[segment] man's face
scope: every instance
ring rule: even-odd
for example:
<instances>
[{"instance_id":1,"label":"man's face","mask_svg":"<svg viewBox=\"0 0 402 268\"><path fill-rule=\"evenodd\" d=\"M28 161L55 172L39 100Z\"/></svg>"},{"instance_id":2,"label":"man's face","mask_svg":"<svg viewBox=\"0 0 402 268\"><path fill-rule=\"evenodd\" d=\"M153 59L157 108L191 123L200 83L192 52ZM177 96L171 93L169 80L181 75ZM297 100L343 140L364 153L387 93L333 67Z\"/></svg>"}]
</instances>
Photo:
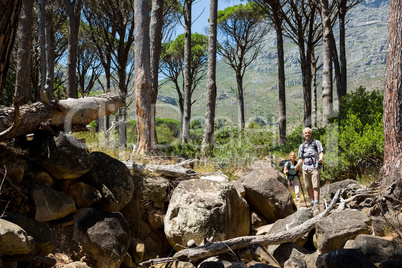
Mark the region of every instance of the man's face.
<instances>
[{"instance_id":1,"label":"man's face","mask_svg":"<svg viewBox=\"0 0 402 268\"><path fill-rule=\"evenodd\" d=\"M305 130L303 133L305 140L308 141L311 139L312 134L310 130Z\"/></svg>"}]
</instances>

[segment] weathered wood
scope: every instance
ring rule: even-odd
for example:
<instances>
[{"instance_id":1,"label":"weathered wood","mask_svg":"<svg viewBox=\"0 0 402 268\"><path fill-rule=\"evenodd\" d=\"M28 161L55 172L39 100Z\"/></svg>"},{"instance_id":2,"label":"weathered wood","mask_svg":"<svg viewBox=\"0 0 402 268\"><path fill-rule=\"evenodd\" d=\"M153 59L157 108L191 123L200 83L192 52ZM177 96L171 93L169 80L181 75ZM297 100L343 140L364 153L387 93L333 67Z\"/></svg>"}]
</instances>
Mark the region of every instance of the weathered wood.
<instances>
[{"instance_id":1,"label":"weathered wood","mask_svg":"<svg viewBox=\"0 0 402 268\"><path fill-rule=\"evenodd\" d=\"M40 127L41 123L48 122L50 126L60 128L67 132L71 131L75 125L85 125L100 117L112 114L124 104L118 96L111 94L105 94L92 97L79 98L79 99L70 98L56 102L51 102L47 104L41 103L39 102L27 105L24 105L19 108L20 116L19 124L12 133L10 133L4 137L0 137L0 140L3 140L20 136L20 135L32 133ZM12 126L14 122L13 118L15 113L14 108L10 107L0 110L0 133Z\"/></svg>"},{"instance_id":2,"label":"weathered wood","mask_svg":"<svg viewBox=\"0 0 402 268\"><path fill-rule=\"evenodd\" d=\"M195 262L208 257L222 254L231 251L246 248L258 244L266 245L283 243L293 241L301 237L306 233L314 228L315 224L329 213L334 206L342 189L339 189L336 193L329 206L321 213L313 218L290 230L284 231L274 234L255 236L247 236L239 237L209 244L205 246L200 246L193 248L184 249L175 253L172 257L153 259L147 261L139 264L141 265L176 261L180 260L185 261Z\"/></svg>"},{"instance_id":3,"label":"weathered wood","mask_svg":"<svg viewBox=\"0 0 402 268\"><path fill-rule=\"evenodd\" d=\"M190 159L177 164L167 165L152 165L148 164L144 165L139 165L132 162L127 162L125 163L127 167L131 170L141 171L142 170L146 170L150 172L154 172L157 173L162 176L172 177L176 178L180 177L187 178L192 178L198 175L199 174L192 169L186 168L185 169L184 165L188 165L198 160L195 159Z\"/></svg>"}]
</instances>

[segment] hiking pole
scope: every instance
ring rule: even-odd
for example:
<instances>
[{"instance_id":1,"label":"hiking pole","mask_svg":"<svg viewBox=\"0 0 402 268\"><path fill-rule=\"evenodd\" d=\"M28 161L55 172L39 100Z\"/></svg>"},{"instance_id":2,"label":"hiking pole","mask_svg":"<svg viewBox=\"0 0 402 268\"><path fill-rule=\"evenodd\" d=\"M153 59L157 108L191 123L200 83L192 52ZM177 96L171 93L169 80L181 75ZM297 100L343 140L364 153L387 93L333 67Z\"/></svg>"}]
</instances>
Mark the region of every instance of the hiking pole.
<instances>
[{"instance_id":1,"label":"hiking pole","mask_svg":"<svg viewBox=\"0 0 402 268\"><path fill-rule=\"evenodd\" d=\"M306 207L309 207L307 205L305 196L302 183L301 184L300 176L298 176L298 177L300 188L302 192L304 200Z\"/></svg>"}]
</instances>

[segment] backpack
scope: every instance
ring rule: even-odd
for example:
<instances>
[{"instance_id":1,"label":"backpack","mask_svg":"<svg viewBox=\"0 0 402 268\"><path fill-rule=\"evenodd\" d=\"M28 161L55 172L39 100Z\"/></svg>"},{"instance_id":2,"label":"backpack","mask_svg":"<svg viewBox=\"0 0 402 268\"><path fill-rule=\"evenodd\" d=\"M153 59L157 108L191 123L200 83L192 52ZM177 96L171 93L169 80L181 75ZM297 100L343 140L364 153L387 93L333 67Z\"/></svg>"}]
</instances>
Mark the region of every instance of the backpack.
<instances>
[{"instance_id":1,"label":"backpack","mask_svg":"<svg viewBox=\"0 0 402 268\"><path fill-rule=\"evenodd\" d=\"M318 149L317 144L315 139L312 139L312 143L314 151L318 154ZM306 149L307 145L304 141L303 143L302 150L302 156L304 155L305 147Z\"/></svg>"}]
</instances>

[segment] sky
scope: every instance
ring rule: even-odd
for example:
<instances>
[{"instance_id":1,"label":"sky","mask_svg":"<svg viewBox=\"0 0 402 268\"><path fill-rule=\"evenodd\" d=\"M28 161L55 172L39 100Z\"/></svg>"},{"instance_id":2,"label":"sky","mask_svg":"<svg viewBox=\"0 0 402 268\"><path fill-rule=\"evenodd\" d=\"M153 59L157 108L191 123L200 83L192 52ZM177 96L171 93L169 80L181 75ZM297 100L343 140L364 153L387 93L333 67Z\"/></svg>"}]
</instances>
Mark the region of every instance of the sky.
<instances>
[{"instance_id":1,"label":"sky","mask_svg":"<svg viewBox=\"0 0 402 268\"><path fill-rule=\"evenodd\" d=\"M196 32L200 34L208 35L208 24L210 4L210 0L197 0L193 3L192 10L192 18L193 22L191 31L194 33ZM228 7L240 4L240 3L244 4L248 1L243 0L243 2L240 0L218 0L218 10L223 10ZM177 35L185 32L180 25L176 31Z\"/></svg>"}]
</instances>

